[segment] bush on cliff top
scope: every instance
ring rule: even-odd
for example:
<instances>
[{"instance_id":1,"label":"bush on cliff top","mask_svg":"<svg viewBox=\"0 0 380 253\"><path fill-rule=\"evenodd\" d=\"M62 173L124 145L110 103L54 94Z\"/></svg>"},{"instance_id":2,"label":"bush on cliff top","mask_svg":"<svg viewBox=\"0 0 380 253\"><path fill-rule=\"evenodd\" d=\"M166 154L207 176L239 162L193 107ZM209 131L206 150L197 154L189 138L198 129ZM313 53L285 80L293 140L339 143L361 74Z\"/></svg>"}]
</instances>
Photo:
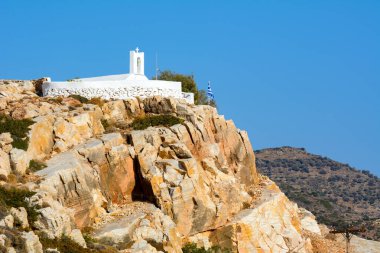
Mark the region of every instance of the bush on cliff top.
<instances>
[{"instance_id":1,"label":"bush on cliff top","mask_svg":"<svg viewBox=\"0 0 380 253\"><path fill-rule=\"evenodd\" d=\"M207 94L205 90L199 89L198 88L193 75L187 75L175 73L171 71L167 70L161 72L160 73L157 77L158 80L174 81L181 82L182 84L182 90L183 92L187 92L194 93L194 103L197 105L204 105L208 104L214 107L218 107L216 106L216 102L214 99L209 102L207 98Z\"/></svg>"},{"instance_id":2,"label":"bush on cliff top","mask_svg":"<svg viewBox=\"0 0 380 253\"><path fill-rule=\"evenodd\" d=\"M30 119L23 119L19 120L13 119L11 117L1 114L0 115L0 134L3 133L9 132L11 135L13 139L12 146L16 148L26 150L28 146L28 142L29 140L27 136L27 134L29 131L29 126L35 123Z\"/></svg>"},{"instance_id":3,"label":"bush on cliff top","mask_svg":"<svg viewBox=\"0 0 380 253\"><path fill-rule=\"evenodd\" d=\"M143 130L151 126L161 126L170 127L176 124L181 124L183 123L183 119L170 115L150 115L152 116L147 116L140 118L135 119L131 125L133 129L138 130Z\"/></svg>"}]
</instances>

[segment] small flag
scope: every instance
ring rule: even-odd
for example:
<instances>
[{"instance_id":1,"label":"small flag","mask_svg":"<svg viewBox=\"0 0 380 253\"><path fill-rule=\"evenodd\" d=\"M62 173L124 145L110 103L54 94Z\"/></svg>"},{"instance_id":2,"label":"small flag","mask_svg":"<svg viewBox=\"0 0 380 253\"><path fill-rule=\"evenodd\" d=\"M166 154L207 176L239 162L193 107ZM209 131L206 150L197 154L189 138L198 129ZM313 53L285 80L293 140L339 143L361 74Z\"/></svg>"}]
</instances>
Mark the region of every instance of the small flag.
<instances>
[{"instance_id":1,"label":"small flag","mask_svg":"<svg viewBox=\"0 0 380 253\"><path fill-rule=\"evenodd\" d=\"M210 100L214 99L214 95L211 88L211 82L210 81L208 82L207 95L208 99Z\"/></svg>"}]
</instances>

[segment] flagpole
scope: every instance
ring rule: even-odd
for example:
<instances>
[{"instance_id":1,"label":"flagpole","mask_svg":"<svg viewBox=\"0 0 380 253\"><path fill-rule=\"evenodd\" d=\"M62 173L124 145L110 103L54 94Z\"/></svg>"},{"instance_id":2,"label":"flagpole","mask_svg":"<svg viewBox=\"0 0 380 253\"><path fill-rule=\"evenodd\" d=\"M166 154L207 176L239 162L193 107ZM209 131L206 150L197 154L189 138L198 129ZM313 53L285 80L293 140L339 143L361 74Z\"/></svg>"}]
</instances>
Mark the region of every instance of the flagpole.
<instances>
[{"instance_id":1,"label":"flagpole","mask_svg":"<svg viewBox=\"0 0 380 253\"><path fill-rule=\"evenodd\" d=\"M211 100L209 96L210 95L207 96L208 100L207 98L208 104L209 106L210 104L210 100ZM210 83L212 82L208 81L208 93L211 86L210 85Z\"/></svg>"},{"instance_id":2,"label":"flagpole","mask_svg":"<svg viewBox=\"0 0 380 253\"><path fill-rule=\"evenodd\" d=\"M214 97L211 87L211 81L208 81L207 96L207 104L210 105L211 105L211 101L215 98Z\"/></svg>"}]
</instances>

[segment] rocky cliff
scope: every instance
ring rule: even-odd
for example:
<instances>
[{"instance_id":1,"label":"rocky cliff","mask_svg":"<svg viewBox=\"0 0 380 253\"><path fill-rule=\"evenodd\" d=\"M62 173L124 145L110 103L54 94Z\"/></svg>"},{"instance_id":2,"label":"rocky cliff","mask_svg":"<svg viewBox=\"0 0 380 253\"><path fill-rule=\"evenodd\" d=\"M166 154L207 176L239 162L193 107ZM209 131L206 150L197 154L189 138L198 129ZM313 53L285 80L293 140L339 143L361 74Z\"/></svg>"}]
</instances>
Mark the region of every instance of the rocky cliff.
<instances>
[{"instance_id":1,"label":"rocky cliff","mask_svg":"<svg viewBox=\"0 0 380 253\"><path fill-rule=\"evenodd\" d=\"M37 95L40 81L0 81L0 157L1 191L5 199L0 206L0 249L6 252L181 252L186 245L223 250L230 252L317 252L318 248L328 243L322 235L313 215L299 208L285 196L271 180L257 173L254 153L246 132L236 128L233 122L218 114L215 108L208 106L194 106L179 100L156 97L141 99L105 101L98 99L89 101L71 97L44 98ZM170 115L179 120L177 124L157 124L138 131L134 126L134 121ZM21 199L17 203L8 199L11 193ZM12 128L3 125L9 121L16 127ZM19 132L25 128L25 138ZM318 243L312 239L318 238Z\"/></svg>"}]
</instances>

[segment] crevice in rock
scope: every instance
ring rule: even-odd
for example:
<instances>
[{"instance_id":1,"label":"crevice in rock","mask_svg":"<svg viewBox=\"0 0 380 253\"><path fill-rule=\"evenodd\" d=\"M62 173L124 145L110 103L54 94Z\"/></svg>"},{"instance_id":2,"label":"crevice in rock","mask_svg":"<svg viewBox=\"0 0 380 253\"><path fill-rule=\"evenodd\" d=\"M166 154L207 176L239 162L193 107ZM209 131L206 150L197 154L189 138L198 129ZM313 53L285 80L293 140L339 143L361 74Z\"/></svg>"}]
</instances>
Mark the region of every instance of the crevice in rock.
<instances>
[{"instance_id":1,"label":"crevice in rock","mask_svg":"<svg viewBox=\"0 0 380 253\"><path fill-rule=\"evenodd\" d=\"M131 134L126 134L126 138L124 139L126 139L126 143L129 145L133 145L132 136Z\"/></svg>"},{"instance_id":2,"label":"crevice in rock","mask_svg":"<svg viewBox=\"0 0 380 253\"><path fill-rule=\"evenodd\" d=\"M190 127L186 124L184 124L184 125L186 129L193 144L194 146L195 144L195 142L191 133Z\"/></svg>"},{"instance_id":3,"label":"crevice in rock","mask_svg":"<svg viewBox=\"0 0 380 253\"><path fill-rule=\"evenodd\" d=\"M132 192L132 201L139 201L148 202L153 204L157 207L159 207L158 202L155 196L154 195L152 187L149 181L143 177L137 155L133 160L133 166L135 178L135 186Z\"/></svg>"}]
</instances>

